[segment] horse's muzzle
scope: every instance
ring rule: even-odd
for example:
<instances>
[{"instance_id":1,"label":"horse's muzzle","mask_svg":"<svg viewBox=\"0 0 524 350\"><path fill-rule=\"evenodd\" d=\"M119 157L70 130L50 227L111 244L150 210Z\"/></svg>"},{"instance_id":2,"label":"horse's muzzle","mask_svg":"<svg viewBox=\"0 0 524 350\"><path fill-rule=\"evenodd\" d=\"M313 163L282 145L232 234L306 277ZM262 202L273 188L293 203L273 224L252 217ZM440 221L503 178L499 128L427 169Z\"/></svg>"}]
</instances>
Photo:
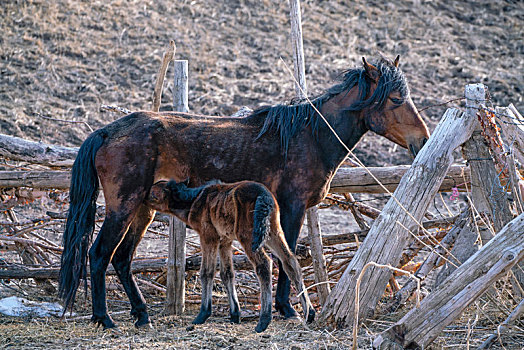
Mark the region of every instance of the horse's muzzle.
<instances>
[{"instance_id":1,"label":"horse's muzzle","mask_svg":"<svg viewBox=\"0 0 524 350\"><path fill-rule=\"evenodd\" d=\"M422 138L420 142L416 143L409 143L408 147L413 156L416 157L416 156L427 142L428 139L424 137L425 138Z\"/></svg>"}]
</instances>

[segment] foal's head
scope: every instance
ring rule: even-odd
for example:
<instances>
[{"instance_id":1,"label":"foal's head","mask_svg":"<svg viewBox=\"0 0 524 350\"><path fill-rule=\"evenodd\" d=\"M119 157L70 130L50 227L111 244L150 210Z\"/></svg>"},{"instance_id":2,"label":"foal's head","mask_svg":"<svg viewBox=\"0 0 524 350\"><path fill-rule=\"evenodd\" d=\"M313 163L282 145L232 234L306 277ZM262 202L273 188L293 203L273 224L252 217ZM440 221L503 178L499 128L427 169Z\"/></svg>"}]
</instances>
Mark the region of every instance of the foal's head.
<instances>
[{"instance_id":1,"label":"foal's head","mask_svg":"<svg viewBox=\"0 0 524 350\"><path fill-rule=\"evenodd\" d=\"M188 180L182 182L178 182L174 180L168 181L160 181L154 184L146 201L147 205L156 210L167 213L173 214L182 219L187 216L188 212L195 200L206 187L215 184L220 183L220 181L214 180L195 188L188 187Z\"/></svg>"}]
</instances>

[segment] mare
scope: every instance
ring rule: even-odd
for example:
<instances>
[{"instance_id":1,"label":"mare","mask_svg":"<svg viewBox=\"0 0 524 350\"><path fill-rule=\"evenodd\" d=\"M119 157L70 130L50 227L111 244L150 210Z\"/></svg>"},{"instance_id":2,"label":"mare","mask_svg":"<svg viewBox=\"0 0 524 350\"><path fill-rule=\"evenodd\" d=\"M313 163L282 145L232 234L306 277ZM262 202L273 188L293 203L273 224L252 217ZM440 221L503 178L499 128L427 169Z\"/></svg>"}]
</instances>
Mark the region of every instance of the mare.
<instances>
[{"instance_id":1,"label":"mare","mask_svg":"<svg viewBox=\"0 0 524 350\"><path fill-rule=\"evenodd\" d=\"M319 110L349 149L353 148L364 134L370 130L416 153L421 149L430 135L411 98L406 79L398 65L398 55L395 61L380 59L372 64L363 59L363 66L345 71L340 82L310 102L262 107L243 118L213 117L173 112L135 112L121 118L92 133L82 144L72 169L69 212L63 237L63 250L59 279L59 296L64 299L66 309L72 307L80 281L87 276L87 259L90 263L93 321L107 328L116 327L107 311L105 275L108 264L112 264L129 298L136 326L144 326L150 323L145 302L131 273L131 262L137 246L156 213L144 203L153 184L161 180L173 179L180 181L189 178L192 186L199 186L214 178L227 183L250 180L262 183L274 194L280 207L281 223L289 248L294 252L306 209L319 203L327 193L333 176L348 154L347 149L341 145L317 112ZM285 317L294 317L296 313L289 301L290 283L280 262L275 307ZM99 181L104 192L106 207L105 220L92 245Z\"/></svg>"},{"instance_id":2,"label":"mare","mask_svg":"<svg viewBox=\"0 0 524 350\"><path fill-rule=\"evenodd\" d=\"M156 210L174 215L199 233L202 251L202 260L200 274L202 289L200 312L193 322L195 324L203 324L211 314L213 280L215 276L217 249L220 257L220 276L227 291L230 307L230 320L235 323L240 323L240 308L234 284L234 273L232 257L232 243L234 239L240 242L258 277L261 290L261 308L259 321L255 329L256 332L263 332L272 320L272 262L262 247L267 245L278 258L300 297L306 320L311 323L314 319L315 313L304 285L301 268L296 258L287 245L280 223L279 207L272 193L262 184L251 181L245 181L229 184L212 182L196 188L190 188L184 183L172 180L154 183L145 204Z\"/></svg>"}]
</instances>

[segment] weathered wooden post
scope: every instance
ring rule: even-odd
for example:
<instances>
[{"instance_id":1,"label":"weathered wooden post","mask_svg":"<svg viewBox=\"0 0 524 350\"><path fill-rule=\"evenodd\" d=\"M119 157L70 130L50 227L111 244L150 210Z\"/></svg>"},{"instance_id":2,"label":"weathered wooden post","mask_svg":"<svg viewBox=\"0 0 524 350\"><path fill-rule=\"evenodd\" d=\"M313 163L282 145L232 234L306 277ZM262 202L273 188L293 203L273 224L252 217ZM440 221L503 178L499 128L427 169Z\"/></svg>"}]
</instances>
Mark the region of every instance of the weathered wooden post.
<instances>
[{"instance_id":1,"label":"weathered wooden post","mask_svg":"<svg viewBox=\"0 0 524 350\"><path fill-rule=\"evenodd\" d=\"M167 268L166 305L165 314L171 314L180 315L184 312L185 298L185 267L186 245L186 225L181 221L173 216L170 216L169 223L169 238ZM182 112L188 112L188 60L175 60L174 65L174 83L173 104L175 111Z\"/></svg>"},{"instance_id":2,"label":"weathered wooden post","mask_svg":"<svg viewBox=\"0 0 524 350\"><path fill-rule=\"evenodd\" d=\"M482 130L478 122L471 138L465 142L462 148L463 154L469 165L471 170L471 184L472 202L478 212L492 218L494 226L494 231L498 232L512 217L506 194L501 185L488 147L481 133ZM486 102L487 90L483 84L471 84L466 86L465 92L466 102L466 113L476 118L479 108ZM486 241L492 237L481 237Z\"/></svg>"},{"instance_id":3,"label":"weathered wooden post","mask_svg":"<svg viewBox=\"0 0 524 350\"><path fill-rule=\"evenodd\" d=\"M317 288L320 303L323 305L330 291L329 285L325 283L328 278L323 250L320 225L318 211L318 207L313 207L308 210L306 215L307 217L308 235L310 240L311 253L313 262L315 283L320 283ZM303 48L301 17L300 0L290 0L291 41L293 45L294 61L295 89L296 96L300 99L307 98L307 88L305 74L305 62Z\"/></svg>"},{"instance_id":4,"label":"weathered wooden post","mask_svg":"<svg viewBox=\"0 0 524 350\"><path fill-rule=\"evenodd\" d=\"M319 321L342 327L351 325L354 319L355 305L355 290L357 279L365 265L371 262L396 267L399 262L404 248L411 241L409 232L405 228L413 229L418 226L415 221L420 222L431 200L437 191L453 160L453 151L470 137L476 123L476 119L470 116L465 116L459 111L455 109L448 109L431 137L415 159L412 165L402 179L393 197L388 202L380 215L375 221L368 234L338 283L332 291L319 317ZM364 319L374 312L375 307L384 290L391 275L391 271L370 267L366 272L362 281L362 294L360 298L359 319Z\"/></svg>"}]
</instances>

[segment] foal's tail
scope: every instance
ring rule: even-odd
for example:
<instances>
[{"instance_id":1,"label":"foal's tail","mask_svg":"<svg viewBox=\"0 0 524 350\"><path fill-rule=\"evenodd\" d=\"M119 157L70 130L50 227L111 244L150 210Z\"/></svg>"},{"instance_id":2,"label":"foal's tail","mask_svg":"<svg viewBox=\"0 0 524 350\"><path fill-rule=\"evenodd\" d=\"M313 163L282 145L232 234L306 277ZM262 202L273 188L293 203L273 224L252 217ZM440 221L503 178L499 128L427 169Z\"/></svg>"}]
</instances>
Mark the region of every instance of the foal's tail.
<instances>
[{"instance_id":1,"label":"foal's tail","mask_svg":"<svg viewBox=\"0 0 524 350\"><path fill-rule=\"evenodd\" d=\"M252 251L254 252L261 248L264 245L265 241L269 235L271 228L271 216L276 208L276 203L274 198L267 189L265 191L261 191L257 198L255 203L254 214L253 232Z\"/></svg>"},{"instance_id":2,"label":"foal's tail","mask_svg":"<svg viewBox=\"0 0 524 350\"><path fill-rule=\"evenodd\" d=\"M78 287L81 279L87 277L87 261L88 251L92 238L94 229L96 209L96 201L99 191L98 175L95 166L95 157L98 150L102 145L106 136L105 131L99 130L91 134L81 146L73 166L69 196L70 196L70 203L66 226L63 237L63 250L59 275L59 297L65 301L64 312L70 307L72 308Z\"/></svg>"}]
</instances>

